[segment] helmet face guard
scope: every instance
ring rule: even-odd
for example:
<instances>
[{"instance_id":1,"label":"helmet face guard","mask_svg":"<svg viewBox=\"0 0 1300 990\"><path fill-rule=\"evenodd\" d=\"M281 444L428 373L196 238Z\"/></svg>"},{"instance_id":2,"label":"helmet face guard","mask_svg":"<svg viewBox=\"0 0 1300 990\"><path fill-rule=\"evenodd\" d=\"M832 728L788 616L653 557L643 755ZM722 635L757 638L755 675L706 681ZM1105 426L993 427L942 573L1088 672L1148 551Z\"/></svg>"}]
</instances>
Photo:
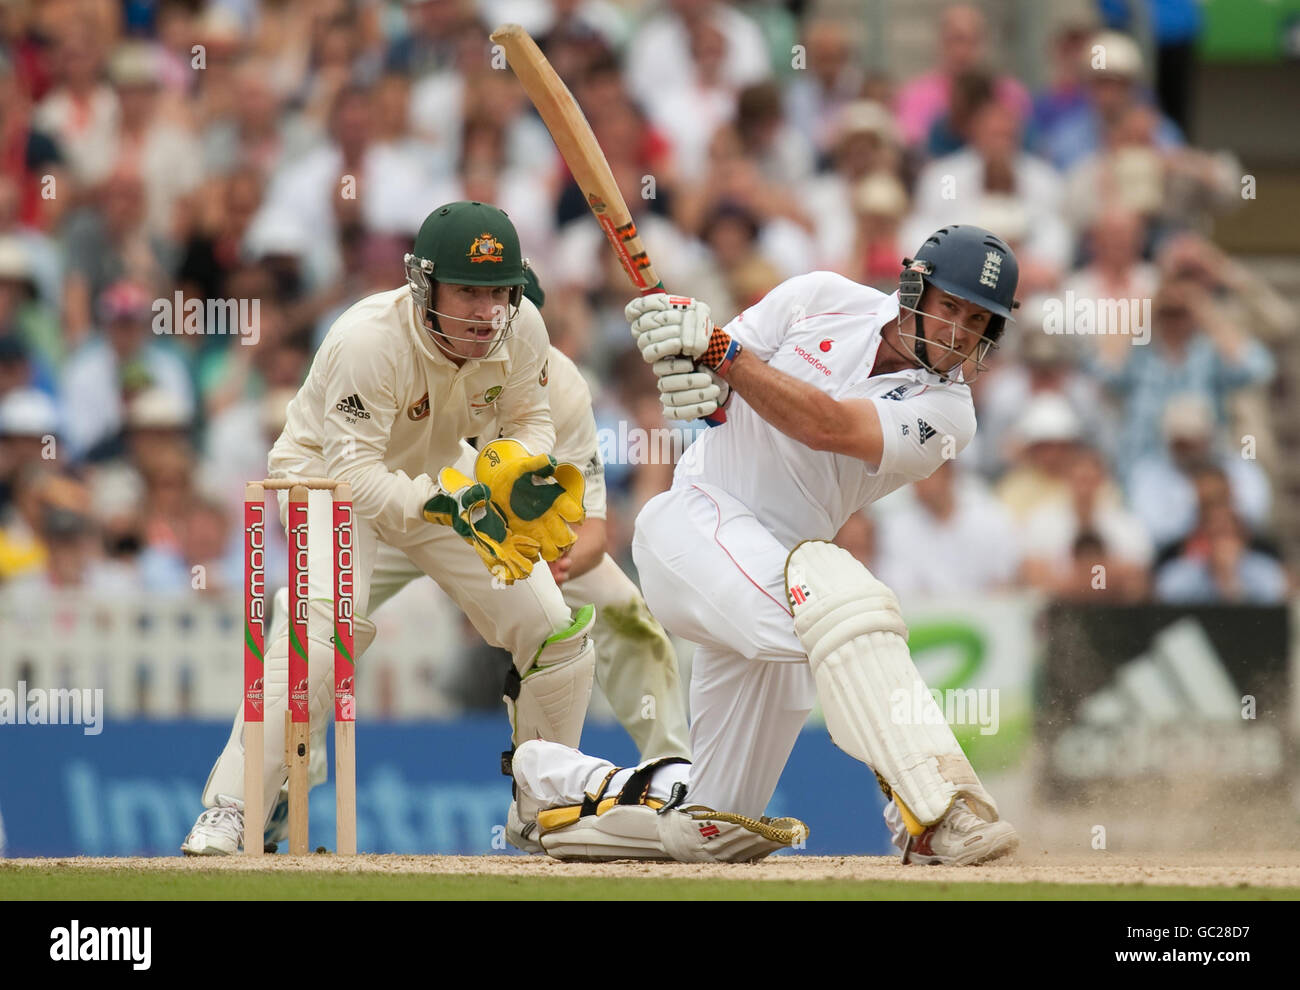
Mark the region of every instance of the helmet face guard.
<instances>
[{"instance_id":1,"label":"helmet face guard","mask_svg":"<svg viewBox=\"0 0 1300 990\"><path fill-rule=\"evenodd\" d=\"M910 340L914 357L922 367L946 381L972 382L987 369L986 361L999 342L1013 311L1020 304L1013 298L1018 279L1018 266L1013 252L1004 242L982 228L966 225L955 225L938 230L928 238L914 258L904 258L898 291L900 311L912 313L916 332L899 331L900 339ZM920 303L927 285L985 309L989 314L988 324L982 332L921 311ZM927 353L927 345L939 348L962 359L945 372L937 370ZM925 319L950 326L947 340L926 333ZM977 338L969 353L959 350L955 345L958 329ZM974 373L967 377L964 370L967 362L974 362Z\"/></svg>"},{"instance_id":2,"label":"helmet face guard","mask_svg":"<svg viewBox=\"0 0 1300 990\"><path fill-rule=\"evenodd\" d=\"M916 333L899 328L899 337L911 344L914 355L925 369L947 381L959 381L969 384L988 369L986 362L990 353L998 347L998 343L1007 321L1003 316L991 315L986 328L982 333L930 313L923 313L919 307L926 283L926 268L932 268L927 262L905 259L906 268L900 277L899 308L914 315ZM937 370L927 354L927 344L958 356L963 359L946 371ZM970 353L961 352L955 345L956 336L959 329L978 338ZM922 319L948 325L950 331L945 342L941 334L927 335ZM967 377L964 370L966 363L972 361L975 367L974 373ZM949 294L962 298L958 293L953 292Z\"/></svg>"},{"instance_id":3,"label":"helmet face guard","mask_svg":"<svg viewBox=\"0 0 1300 990\"><path fill-rule=\"evenodd\" d=\"M426 332L445 350L450 349L454 353L451 343L455 341L463 342L466 338L454 337L443 330L440 321L444 319L454 322L468 322L433 309L432 304L436 282L434 275L435 263L407 252L403 257L407 282L411 289L412 299ZM497 330L484 357L493 355L502 344L514 336L514 326L524 294L524 284L509 286L509 299L505 312L493 317L493 325ZM522 263L526 269L530 266L525 258ZM448 283L453 284L472 284L468 283Z\"/></svg>"}]
</instances>

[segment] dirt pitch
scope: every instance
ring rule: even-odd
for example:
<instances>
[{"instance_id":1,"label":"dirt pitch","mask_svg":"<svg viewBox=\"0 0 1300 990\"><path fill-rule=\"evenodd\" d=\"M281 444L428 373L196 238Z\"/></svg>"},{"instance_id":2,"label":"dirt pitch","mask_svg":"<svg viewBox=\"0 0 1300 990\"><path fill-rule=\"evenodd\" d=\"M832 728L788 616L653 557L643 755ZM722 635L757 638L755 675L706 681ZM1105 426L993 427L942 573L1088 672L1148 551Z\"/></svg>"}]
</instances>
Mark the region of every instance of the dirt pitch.
<instances>
[{"instance_id":1,"label":"dirt pitch","mask_svg":"<svg viewBox=\"0 0 1300 990\"><path fill-rule=\"evenodd\" d=\"M0 861L0 884L6 871L81 869L120 871L174 871L181 874L233 871L427 875L649 879L800 881L830 880L867 882L1151 885L1201 887L1300 888L1300 850L1282 852L1229 854L1185 853L1117 856L1103 852L1069 855L1022 852L1009 859L984 866L953 869L902 866L894 857L822 857L784 855L747 865L650 863L566 864L540 857L509 856L317 855L216 858L43 858Z\"/></svg>"}]
</instances>

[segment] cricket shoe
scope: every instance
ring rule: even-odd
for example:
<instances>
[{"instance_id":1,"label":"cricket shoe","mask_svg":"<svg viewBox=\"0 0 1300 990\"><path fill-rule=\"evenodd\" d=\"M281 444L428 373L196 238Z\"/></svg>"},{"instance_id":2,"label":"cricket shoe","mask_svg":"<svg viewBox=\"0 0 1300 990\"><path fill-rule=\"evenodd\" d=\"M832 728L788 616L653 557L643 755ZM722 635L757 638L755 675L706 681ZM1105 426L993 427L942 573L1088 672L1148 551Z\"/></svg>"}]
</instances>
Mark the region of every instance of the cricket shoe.
<instances>
[{"instance_id":1,"label":"cricket shoe","mask_svg":"<svg viewBox=\"0 0 1300 990\"><path fill-rule=\"evenodd\" d=\"M221 856L232 855L240 850L244 829L244 807L243 802L225 795L217 795L217 806L206 810L201 814L180 848L184 854L194 856Z\"/></svg>"},{"instance_id":2,"label":"cricket shoe","mask_svg":"<svg viewBox=\"0 0 1300 990\"><path fill-rule=\"evenodd\" d=\"M545 850L539 840L539 828L535 813L531 815L529 820L525 821L520 813L517 800L512 800L508 812L505 834L507 841L516 848L530 854L544 854Z\"/></svg>"},{"instance_id":3,"label":"cricket shoe","mask_svg":"<svg viewBox=\"0 0 1300 990\"><path fill-rule=\"evenodd\" d=\"M946 817L909 841L904 851L902 862L924 865L966 866L984 863L1009 854L1017 848L1019 840L1015 829L1005 821L987 821L975 814L964 800L955 801Z\"/></svg>"}]
</instances>

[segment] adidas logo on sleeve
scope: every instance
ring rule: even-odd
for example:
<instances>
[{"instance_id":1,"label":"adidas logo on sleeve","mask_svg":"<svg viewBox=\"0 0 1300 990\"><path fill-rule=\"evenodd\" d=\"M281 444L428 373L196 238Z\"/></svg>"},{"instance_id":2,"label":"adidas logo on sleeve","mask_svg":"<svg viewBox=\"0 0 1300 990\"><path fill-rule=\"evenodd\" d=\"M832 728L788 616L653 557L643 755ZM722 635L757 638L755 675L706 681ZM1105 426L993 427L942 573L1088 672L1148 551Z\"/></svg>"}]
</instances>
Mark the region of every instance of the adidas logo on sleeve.
<instances>
[{"instance_id":1,"label":"adidas logo on sleeve","mask_svg":"<svg viewBox=\"0 0 1300 990\"><path fill-rule=\"evenodd\" d=\"M347 415L360 419L367 419L371 418L369 412L365 408L361 401L359 395L355 393L336 403L336 409Z\"/></svg>"}]
</instances>

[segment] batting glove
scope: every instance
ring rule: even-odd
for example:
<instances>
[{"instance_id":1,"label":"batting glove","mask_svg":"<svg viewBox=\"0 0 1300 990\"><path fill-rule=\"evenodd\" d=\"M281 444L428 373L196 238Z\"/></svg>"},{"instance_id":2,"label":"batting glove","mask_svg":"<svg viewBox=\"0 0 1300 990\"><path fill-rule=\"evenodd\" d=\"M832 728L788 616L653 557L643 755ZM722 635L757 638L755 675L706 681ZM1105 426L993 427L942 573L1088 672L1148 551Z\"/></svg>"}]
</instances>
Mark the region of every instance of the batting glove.
<instances>
[{"instance_id":1,"label":"batting glove","mask_svg":"<svg viewBox=\"0 0 1300 990\"><path fill-rule=\"evenodd\" d=\"M633 299L624 310L630 324L633 335L647 363L653 363L667 357L682 355L693 357L702 354L707 347L713 328L708 304L692 298L657 293Z\"/></svg>"},{"instance_id":2,"label":"batting glove","mask_svg":"<svg viewBox=\"0 0 1300 990\"><path fill-rule=\"evenodd\" d=\"M678 357L659 360L653 367L658 379L661 403L665 417L671 420L687 421L700 418L714 426L726 421L725 405L729 400L731 391L729 385L710 370L700 368L687 358Z\"/></svg>"}]
</instances>

